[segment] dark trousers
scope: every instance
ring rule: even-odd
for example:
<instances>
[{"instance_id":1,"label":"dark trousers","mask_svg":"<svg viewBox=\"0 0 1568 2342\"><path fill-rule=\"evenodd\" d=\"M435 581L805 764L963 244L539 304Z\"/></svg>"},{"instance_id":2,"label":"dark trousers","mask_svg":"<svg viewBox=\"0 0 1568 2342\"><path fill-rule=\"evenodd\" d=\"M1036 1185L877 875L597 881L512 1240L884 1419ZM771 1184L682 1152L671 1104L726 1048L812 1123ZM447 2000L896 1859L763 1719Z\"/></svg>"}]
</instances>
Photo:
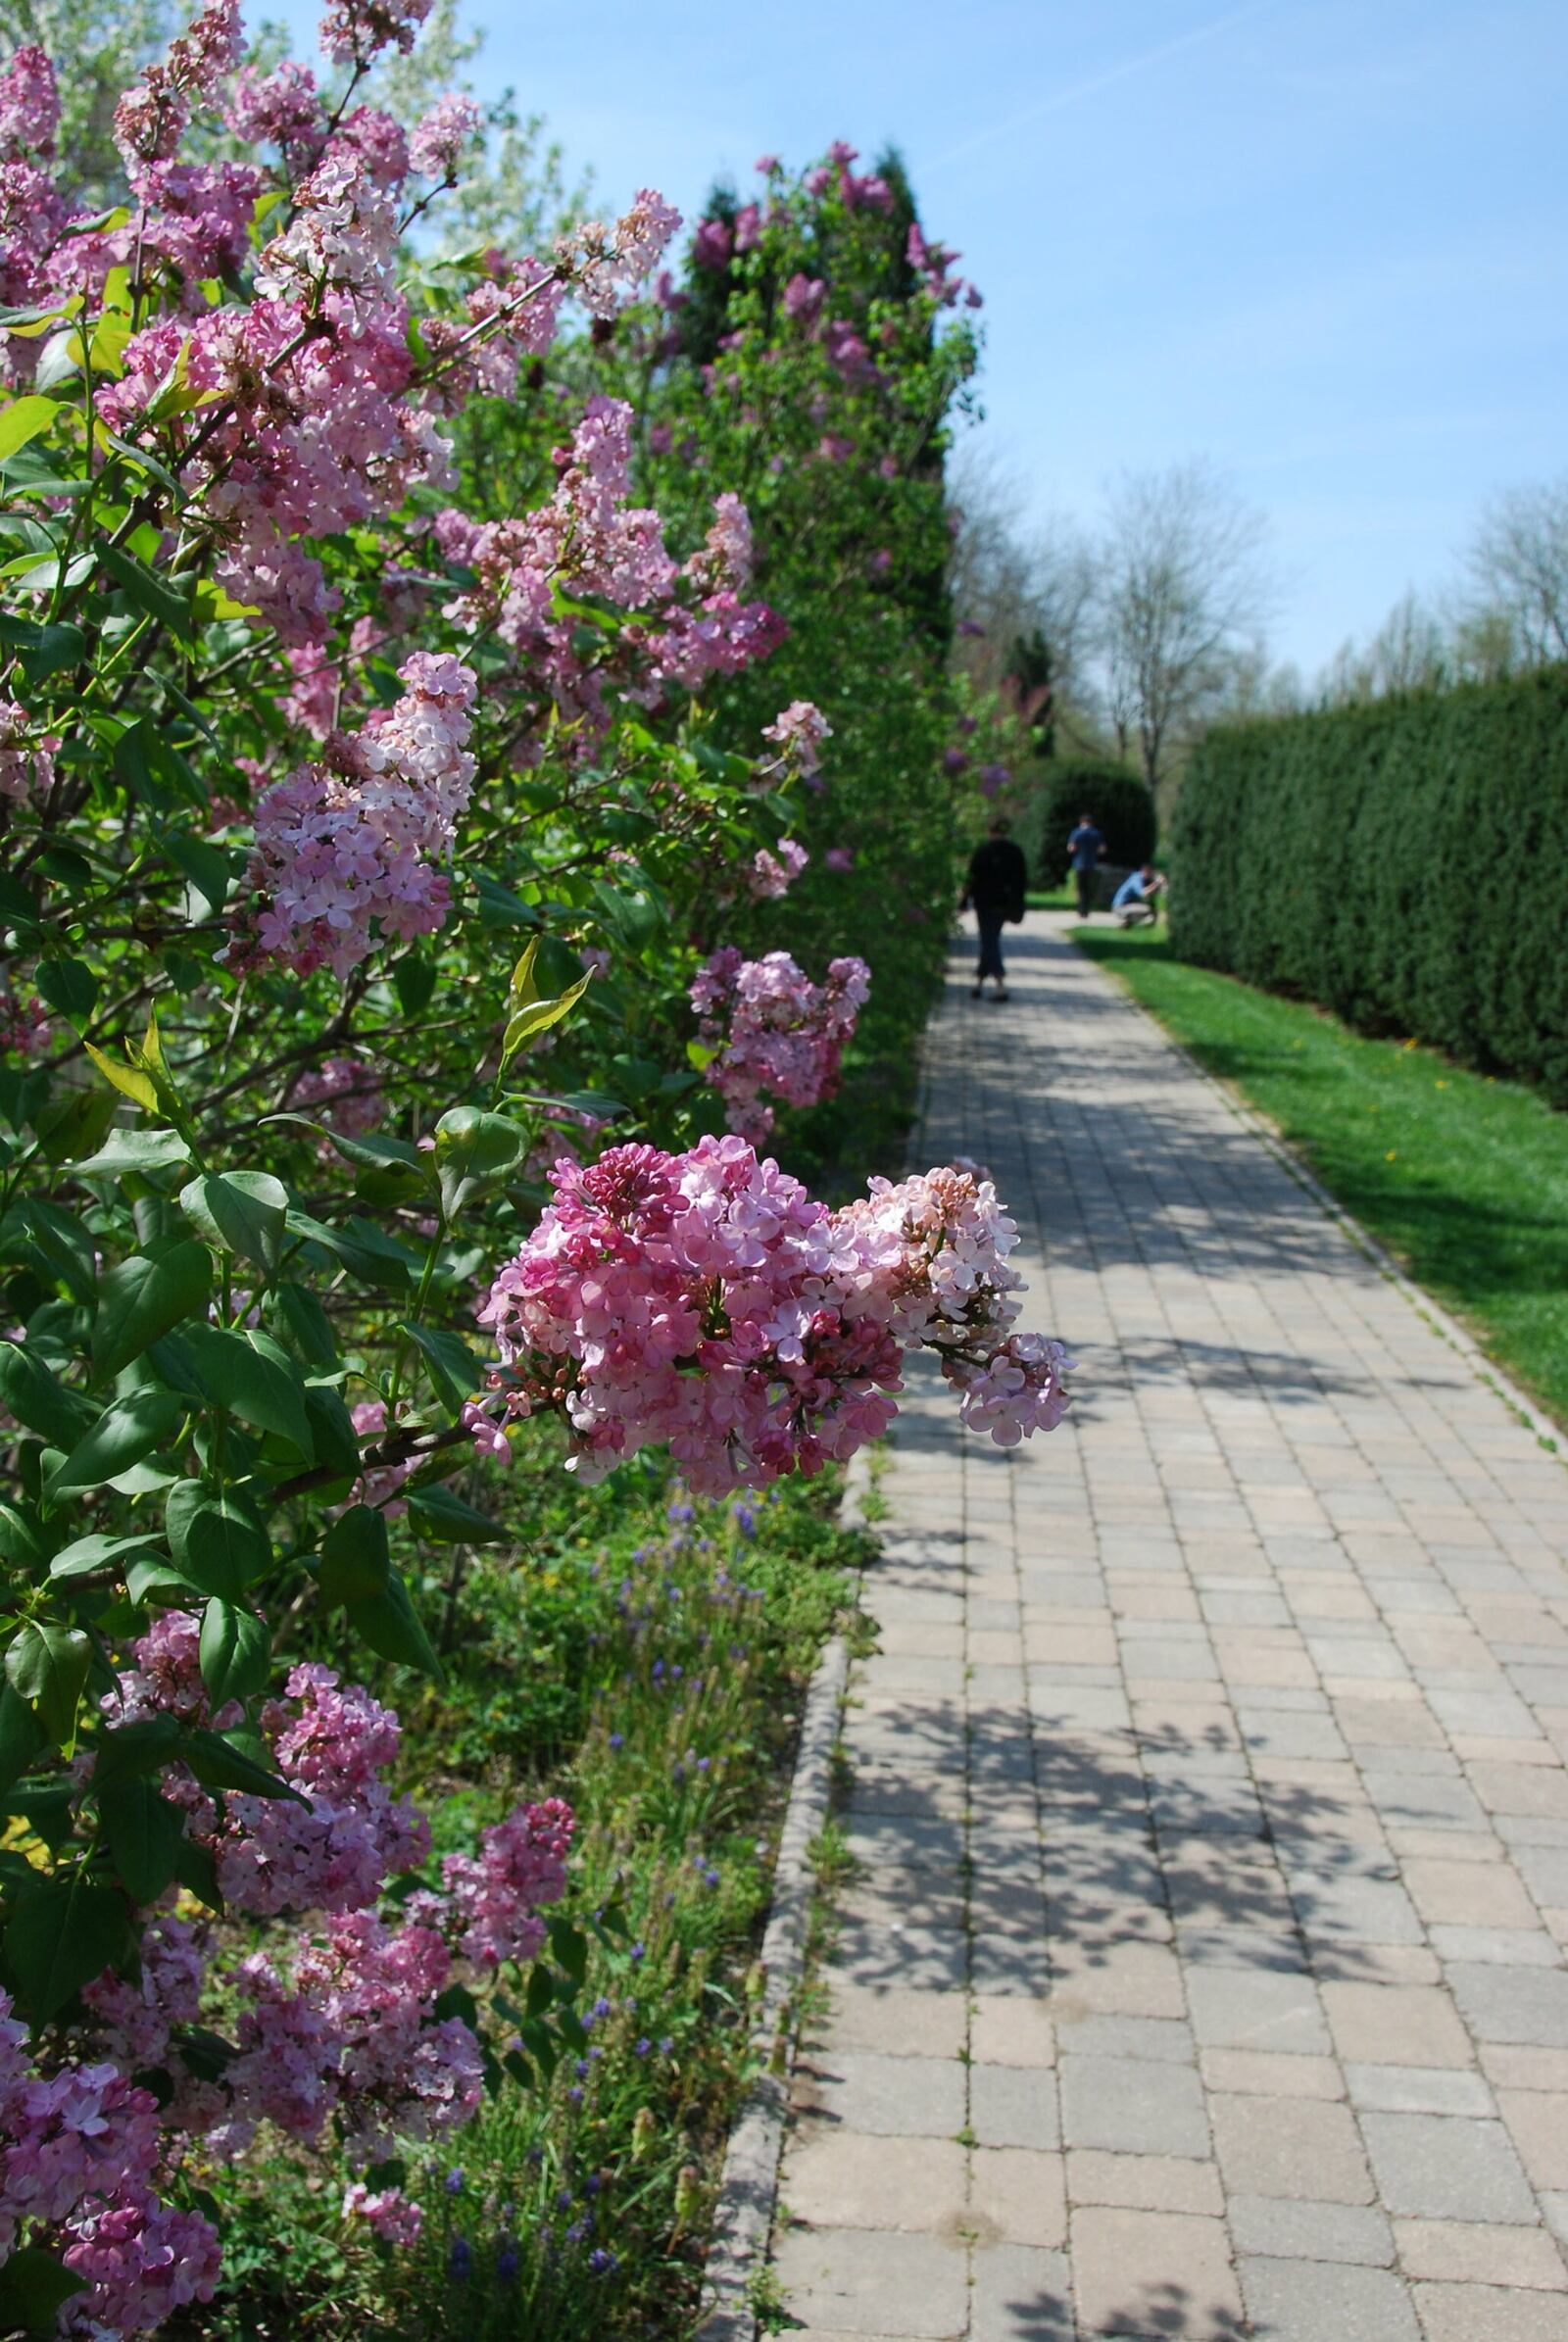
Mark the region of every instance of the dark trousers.
<instances>
[{"instance_id":1,"label":"dark trousers","mask_svg":"<svg viewBox=\"0 0 1568 2342\"><path fill-rule=\"evenodd\" d=\"M976 906L976 915L979 934L979 959L977 971L977 982L992 977L1002 981L1005 974L1001 946L1004 913L999 909Z\"/></svg>"},{"instance_id":2,"label":"dark trousers","mask_svg":"<svg viewBox=\"0 0 1568 2342\"><path fill-rule=\"evenodd\" d=\"M1098 870L1093 867L1075 869L1078 916L1086 917L1096 905L1098 891Z\"/></svg>"}]
</instances>

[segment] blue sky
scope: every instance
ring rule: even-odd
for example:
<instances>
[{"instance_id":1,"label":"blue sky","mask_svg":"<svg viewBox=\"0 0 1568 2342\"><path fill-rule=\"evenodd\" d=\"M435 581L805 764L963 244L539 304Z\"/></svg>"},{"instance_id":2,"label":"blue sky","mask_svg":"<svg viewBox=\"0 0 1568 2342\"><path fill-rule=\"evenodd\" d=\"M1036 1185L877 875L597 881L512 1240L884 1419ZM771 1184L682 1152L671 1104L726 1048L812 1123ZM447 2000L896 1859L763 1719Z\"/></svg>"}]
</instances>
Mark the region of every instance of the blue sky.
<instances>
[{"instance_id":1,"label":"blue sky","mask_svg":"<svg viewBox=\"0 0 1568 2342\"><path fill-rule=\"evenodd\" d=\"M469 18L490 30L479 80L545 114L572 163L592 165L606 209L650 182L691 214L718 171L745 183L760 151L803 161L842 134L870 154L892 139L905 150L928 228L958 248L986 297L985 431L1035 512L1092 516L1102 485L1118 471L1207 453L1270 517L1284 586L1271 646L1311 672L1348 634L1368 632L1404 589L1447 578L1480 502L1494 487L1568 472L1568 179L1563 171L1568 8L1556 0L1268 0L1227 9L1194 0L795 0L791 7L597 5L515 8L471 0ZM308 52L314 11L291 0L286 12Z\"/></svg>"}]
</instances>

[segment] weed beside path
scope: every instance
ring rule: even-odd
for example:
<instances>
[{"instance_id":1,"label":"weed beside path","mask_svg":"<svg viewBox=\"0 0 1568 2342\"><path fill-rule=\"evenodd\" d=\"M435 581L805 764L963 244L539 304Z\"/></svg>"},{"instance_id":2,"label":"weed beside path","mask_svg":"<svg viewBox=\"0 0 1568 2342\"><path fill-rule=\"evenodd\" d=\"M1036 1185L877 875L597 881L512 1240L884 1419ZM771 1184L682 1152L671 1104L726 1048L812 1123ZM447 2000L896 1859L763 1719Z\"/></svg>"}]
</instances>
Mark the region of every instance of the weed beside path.
<instances>
[{"instance_id":1,"label":"weed beside path","mask_svg":"<svg viewBox=\"0 0 1568 2342\"><path fill-rule=\"evenodd\" d=\"M1091 925L1068 930L1083 951L1120 978L1205 1069L1229 1083L1271 1120L1337 1198L1402 1262L1415 1281L1465 1320L1488 1354L1568 1426L1568 1119L1525 1085L1475 1074L1420 1045L1358 1036L1326 1011L1256 991L1237 980L1175 960L1163 937Z\"/></svg>"}]
</instances>

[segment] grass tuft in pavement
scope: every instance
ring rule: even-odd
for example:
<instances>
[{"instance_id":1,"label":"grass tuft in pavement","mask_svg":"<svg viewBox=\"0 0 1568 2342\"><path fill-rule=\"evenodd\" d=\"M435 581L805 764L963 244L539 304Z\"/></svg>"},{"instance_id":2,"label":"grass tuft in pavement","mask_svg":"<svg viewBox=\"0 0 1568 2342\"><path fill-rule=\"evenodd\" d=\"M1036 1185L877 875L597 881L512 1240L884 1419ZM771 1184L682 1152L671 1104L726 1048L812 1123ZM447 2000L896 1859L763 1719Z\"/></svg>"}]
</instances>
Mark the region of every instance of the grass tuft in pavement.
<instances>
[{"instance_id":1,"label":"grass tuft in pavement","mask_svg":"<svg viewBox=\"0 0 1568 2342\"><path fill-rule=\"evenodd\" d=\"M1257 991L1240 981L1175 960L1163 936L1093 925L1073 929L1073 942L1118 977L1206 1069L1232 1085L1273 1122L1340 1202L1396 1254L1415 1281L1464 1320L1488 1353L1568 1428L1568 1119L1526 1085L1466 1071L1426 1046L1358 1036L1326 1011Z\"/></svg>"}]
</instances>

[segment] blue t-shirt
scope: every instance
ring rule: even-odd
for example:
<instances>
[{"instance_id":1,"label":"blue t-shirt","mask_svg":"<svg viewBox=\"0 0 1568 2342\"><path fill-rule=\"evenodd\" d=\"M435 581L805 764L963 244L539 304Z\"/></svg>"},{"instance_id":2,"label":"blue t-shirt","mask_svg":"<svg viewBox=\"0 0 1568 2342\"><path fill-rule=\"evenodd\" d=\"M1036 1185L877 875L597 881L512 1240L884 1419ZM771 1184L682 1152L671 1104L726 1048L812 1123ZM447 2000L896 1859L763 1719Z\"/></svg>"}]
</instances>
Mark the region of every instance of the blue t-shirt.
<instances>
[{"instance_id":1,"label":"blue t-shirt","mask_svg":"<svg viewBox=\"0 0 1568 2342\"><path fill-rule=\"evenodd\" d=\"M1097 827L1091 823L1078 825L1067 840L1073 869L1081 871L1093 869L1097 866L1103 839Z\"/></svg>"},{"instance_id":2,"label":"blue t-shirt","mask_svg":"<svg viewBox=\"0 0 1568 2342\"><path fill-rule=\"evenodd\" d=\"M1135 871L1125 878L1116 891L1112 903L1112 908L1118 910L1133 903L1145 901L1145 883L1141 872Z\"/></svg>"}]
</instances>

